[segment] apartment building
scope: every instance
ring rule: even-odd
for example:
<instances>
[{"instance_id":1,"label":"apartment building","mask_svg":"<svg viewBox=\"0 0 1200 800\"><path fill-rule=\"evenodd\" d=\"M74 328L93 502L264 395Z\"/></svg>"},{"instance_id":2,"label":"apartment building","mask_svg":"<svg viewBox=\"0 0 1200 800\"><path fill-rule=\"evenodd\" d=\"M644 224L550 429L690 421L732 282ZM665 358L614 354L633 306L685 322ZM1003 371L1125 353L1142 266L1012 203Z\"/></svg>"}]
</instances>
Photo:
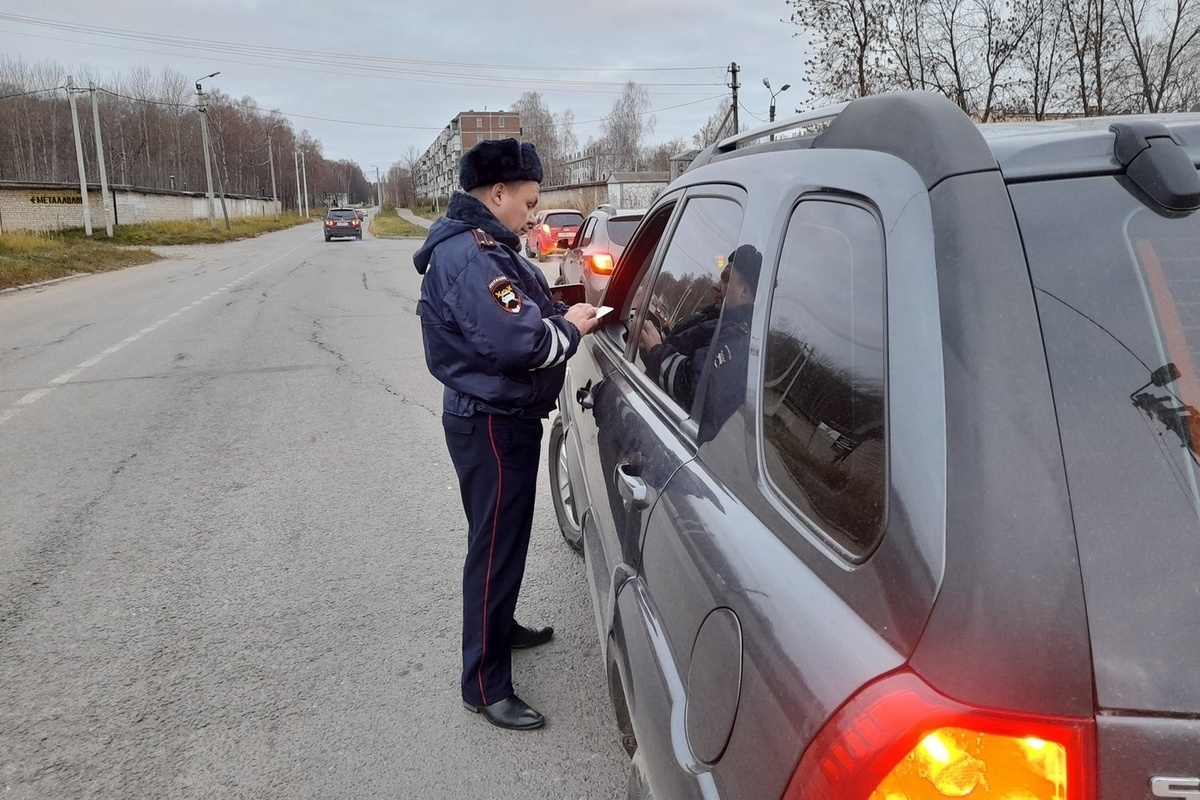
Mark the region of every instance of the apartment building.
<instances>
[{"instance_id":1,"label":"apartment building","mask_svg":"<svg viewBox=\"0 0 1200 800\"><path fill-rule=\"evenodd\" d=\"M479 112L471 110L458 113L418 161L414 177L414 186L417 197L444 203L451 193L459 188L458 182L459 162L463 153L481 141L508 138L521 138L520 116L515 112L498 111L494 112L485 111Z\"/></svg>"}]
</instances>

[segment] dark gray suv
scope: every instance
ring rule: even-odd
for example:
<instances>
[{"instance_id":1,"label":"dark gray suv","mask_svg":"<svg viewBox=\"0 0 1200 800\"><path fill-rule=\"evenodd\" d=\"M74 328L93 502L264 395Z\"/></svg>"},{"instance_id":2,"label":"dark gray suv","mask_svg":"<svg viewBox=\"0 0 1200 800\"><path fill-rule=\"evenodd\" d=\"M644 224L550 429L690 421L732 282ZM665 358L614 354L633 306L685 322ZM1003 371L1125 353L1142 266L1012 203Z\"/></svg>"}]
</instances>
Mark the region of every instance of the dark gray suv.
<instances>
[{"instance_id":1,"label":"dark gray suv","mask_svg":"<svg viewBox=\"0 0 1200 800\"><path fill-rule=\"evenodd\" d=\"M616 309L573 359L549 442L555 505L565 537L584 552L617 725L632 759L629 797L878 800L961 797L1129 800L1200 797L1200 378L1192 348L1200 342L1200 114L976 126L951 102L927 93L872 96L743 134L707 149L648 211L613 274L602 302ZM729 279L718 308L711 289L724 273Z\"/></svg>"}]
</instances>

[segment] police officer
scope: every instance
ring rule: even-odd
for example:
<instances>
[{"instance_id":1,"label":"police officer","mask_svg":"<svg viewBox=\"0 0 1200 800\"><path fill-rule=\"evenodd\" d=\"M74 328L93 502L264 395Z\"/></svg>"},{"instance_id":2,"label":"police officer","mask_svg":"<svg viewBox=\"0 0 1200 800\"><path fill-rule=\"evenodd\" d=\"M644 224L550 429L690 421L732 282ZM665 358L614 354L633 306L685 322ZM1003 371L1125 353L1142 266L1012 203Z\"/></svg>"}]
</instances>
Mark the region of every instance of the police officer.
<instances>
[{"instance_id":1,"label":"police officer","mask_svg":"<svg viewBox=\"0 0 1200 800\"><path fill-rule=\"evenodd\" d=\"M498 727L521 730L542 727L545 718L516 695L512 684L510 648L541 645L553 635L552 628L525 628L513 620L528 550L540 461L543 420L554 406L565 377L565 362L576 350L581 336L597 327L596 309L592 305L554 303L544 273L519 255L519 235L530 230L544 172L533 144L506 139L480 142L460 159L460 183L465 193L454 193L445 216L432 225L427 239L414 256L414 265L424 277L417 311L422 321L426 362L432 374L444 385L443 426L468 522L468 547L463 574L463 668L461 688L464 705Z\"/></svg>"},{"instance_id":2,"label":"police officer","mask_svg":"<svg viewBox=\"0 0 1200 800\"><path fill-rule=\"evenodd\" d=\"M686 409L691 408L705 365L711 362L711 377L700 419L700 442L709 440L744 398L750 327L762 260L761 254L751 245L742 245L729 255L722 277L727 286L723 293L723 307L718 318L708 318L689 328L685 334L675 330L664 340L656 327L648 321L643 326L638 340L648 375Z\"/></svg>"}]
</instances>

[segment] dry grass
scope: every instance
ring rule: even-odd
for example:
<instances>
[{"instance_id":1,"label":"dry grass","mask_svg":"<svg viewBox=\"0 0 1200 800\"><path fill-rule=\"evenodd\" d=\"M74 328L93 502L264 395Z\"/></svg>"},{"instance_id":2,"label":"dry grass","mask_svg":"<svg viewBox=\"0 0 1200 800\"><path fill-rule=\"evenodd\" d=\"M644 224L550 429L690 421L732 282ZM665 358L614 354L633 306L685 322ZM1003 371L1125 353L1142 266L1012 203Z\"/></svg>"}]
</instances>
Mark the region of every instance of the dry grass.
<instances>
[{"instance_id":1,"label":"dry grass","mask_svg":"<svg viewBox=\"0 0 1200 800\"><path fill-rule=\"evenodd\" d=\"M427 234L427 229L421 226L401 218L393 210L389 212L380 212L370 217L369 230L375 236L383 238L425 238Z\"/></svg>"},{"instance_id":2,"label":"dry grass","mask_svg":"<svg viewBox=\"0 0 1200 800\"><path fill-rule=\"evenodd\" d=\"M281 230L308 222L307 218L296 215L282 215L278 222L271 217L234 218L230 220L231 231L226 228L224 219L218 213L215 231L206 219L169 221L118 226L114 231L113 241L118 244L139 245L165 245L215 243L255 237L263 233ZM69 231L69 235L82 236L82 231ZM104 239L102 229L97 238Z\"/></svg>"},{"instance_id":3,"label":"dry grass","mask_svg":"<svg viewBox=\"0 0 1200 800\"><path fill-rule=\"evenodd\" d=\"M247 238L311 221L295 214L282 216L278 222L271 217L231 219L232 230L227 230L223 219L219 216L217 229L213 230L207 220L170 221L116 226L112 240L106 237L103 226L94 229L92 238L87 238L82 228L47 234L0 234L0 290L76 274L109 271L160 260L147 246L208 243L215 243Z\"/></svg>"},{"instance_id":4,"label":"dry grass","mask_svg":"<svg viewBox=\"0 0 1200 800\"><path fill-rule=\"evenodd\" d=\"M0 289L29 284L76 274L108 271L151 262L161 258L148 249L121 247L105 242L46 235L24 234L0 234Z\"/></svg>"}]
</instances>

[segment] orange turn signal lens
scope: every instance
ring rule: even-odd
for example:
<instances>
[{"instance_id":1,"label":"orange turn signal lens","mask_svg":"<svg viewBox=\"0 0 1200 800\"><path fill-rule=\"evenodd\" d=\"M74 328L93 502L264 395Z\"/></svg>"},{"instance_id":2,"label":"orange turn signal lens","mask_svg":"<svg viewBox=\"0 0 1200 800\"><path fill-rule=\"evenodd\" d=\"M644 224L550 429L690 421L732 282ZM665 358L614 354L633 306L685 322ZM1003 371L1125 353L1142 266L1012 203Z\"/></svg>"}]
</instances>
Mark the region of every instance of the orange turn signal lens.
<instances>
[{"instance_id":1,"label":"orange turn signal lens","mask_svg":"<svg viewBox=\"0 0 1200 800\"><path fill-rule=\"evenodd\" d=\"M615 266L614 261L611 255L607 253L596 253L588 256L589 262L594 273L604 275L611 274Z\"/></svg>"},{"instance_id":2,"label":"orange turn signal lens","mask_svg":"<svg viewBox=\"0 0 1200 800\"><path fill-rule=\"evenodd\" d=\"M1028 798L1032 800L1066 800L1069 796L1065 745L1035 737L1008 736L948 727L931 732L898 763L879 784L870 796L871 800L892 800L896 798L918 800L965 797L994 798Z\"/></svg>"}]
</instances>

